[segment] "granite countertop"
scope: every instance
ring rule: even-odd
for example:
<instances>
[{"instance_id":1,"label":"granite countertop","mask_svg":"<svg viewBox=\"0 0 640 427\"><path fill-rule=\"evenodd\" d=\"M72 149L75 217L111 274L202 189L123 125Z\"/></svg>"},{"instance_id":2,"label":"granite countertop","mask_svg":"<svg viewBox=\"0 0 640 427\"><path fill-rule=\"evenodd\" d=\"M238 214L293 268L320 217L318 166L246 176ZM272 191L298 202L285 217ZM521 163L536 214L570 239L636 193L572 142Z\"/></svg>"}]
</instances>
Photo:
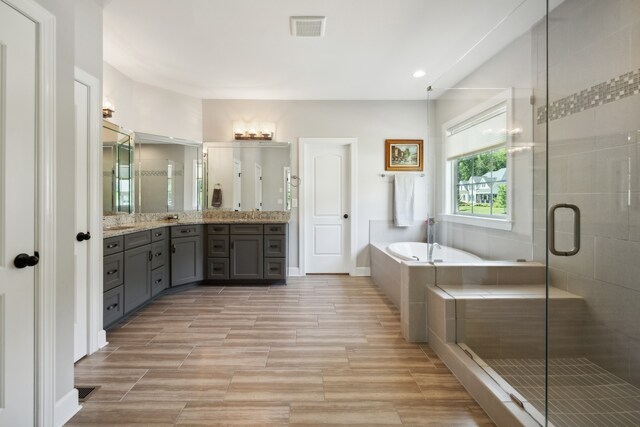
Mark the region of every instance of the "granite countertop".
<instances>
[{"instance_id":1,"label":"granite countertop","mask_svg":"<svg viewBox=\"0 0 640 427\"><path fill-rule=\"evenodd\" d=\"M191 219L169 220L163 220L142 222L128 223L103 228L103 237L106 238L124 235L141 231L145 231L168 226L211 224L266 224L285 223L289 222L281 219L268 219L228 218L224 219L220 218L206 218L202 219Z\"/></svg>"}]
</instances>

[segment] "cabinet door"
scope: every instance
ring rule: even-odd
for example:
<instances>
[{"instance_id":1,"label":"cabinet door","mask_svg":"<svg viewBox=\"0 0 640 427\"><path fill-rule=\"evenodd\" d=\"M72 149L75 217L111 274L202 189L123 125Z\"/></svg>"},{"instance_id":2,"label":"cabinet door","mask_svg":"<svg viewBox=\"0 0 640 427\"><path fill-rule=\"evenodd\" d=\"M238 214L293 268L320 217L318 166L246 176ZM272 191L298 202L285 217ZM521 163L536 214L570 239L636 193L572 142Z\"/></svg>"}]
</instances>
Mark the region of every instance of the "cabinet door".
<instances>
[{"instance_id":1,"label":"cabinet door","mask_svg":"<svg viewBox=\"0 0 640 427\"><path fill-rule=\"evenodd\" d=\"M119 286L115 288L103 293L103 327L107 328L118 320L123 317L123 286Z\"/></svg>"},{"instance_id":2,"label":"cabinet door","mask_svg":"<svg viewBox=\"0 0 640 427\"><path fill-rule=\"evenodd\" d=\"M171 286L177 286L203 280L203 257L202 238L199 236L185 237L175 238L171 240Z\"/></svg>"},{"instance_id":3,"label":"cabinet door","mask_svg":"<svg viewBox=\"0 0 640 427\"><path fill-rule=\"evenodd\" d=\"M287 253L286 248L286 236L282 235L264 235L264 257L285 257Z\"/></svg>"},{"instance_id":4,"label":"cabinet door","mask_svg":"<svg viewBox=\"0 0 640 427\"><path fill-rule=\"evenodd\" d=\"M124 265L125 269L124 278L124 299L125 315L151 298L151 258L152 256L151 245L147 245L132 249L124 252Z\"/></svg>"},{"instance_id":5,"label":"cabinet door","mask_svg":"<svg viewBox=\"0 0 640 427\"><path fill-rule=\"evenodd\" d=\"M163 266L152 271L152 296L155 296L168 287L168 283L166 271L166 268Z\"/></svg>"},{"instance_id":6,"label":"cabinet door","mask_svg":"<svg viewBox=\"0 0 640 427\"><path fill-rule=\"evenodd\" d=\"M263 279L263 235L230 235L230 279Z\"/></svg>"}]
</instances>

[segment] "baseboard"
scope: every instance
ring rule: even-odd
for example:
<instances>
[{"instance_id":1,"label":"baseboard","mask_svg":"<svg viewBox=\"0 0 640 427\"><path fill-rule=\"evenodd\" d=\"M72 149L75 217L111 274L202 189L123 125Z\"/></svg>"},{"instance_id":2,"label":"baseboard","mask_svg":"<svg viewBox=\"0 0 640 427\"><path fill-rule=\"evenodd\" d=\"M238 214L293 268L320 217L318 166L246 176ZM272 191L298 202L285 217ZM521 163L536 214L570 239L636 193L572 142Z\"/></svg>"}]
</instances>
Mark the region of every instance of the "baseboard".
<instances>
[{"instance_id":1,"label":"baseboard","mask_svg":"<svg viewBox=\"0 0 640 427\"><path fill-rule=\"evenodd\" d=\"M356 267L354 274L354 276L371 276L371 268L369 267Z\"/></svg>"},{"instance_id":2,"label":"baseboard","mask_svg":"<svg viewBox=\"0 0 640 427\"><path fill-rule=\"evenodd\" d=\"M82 407L79 403L78 396L78 390L74 388L63 397L56 402L54 410L54 427L62 426L70 420Z\"/></svg>"},{"instance_id":3,"label":"baseboard","mask_svg":"<svg viewBox=\"0 0 640 427\"><path fill-rule=\"evenodd\" d=\"M292 277L296 277L300 276L300 271L299 267L289 267L288 272L289 276Z\"/></svg>"},{"instance_id":4,"label":"baseboard","mask_svg":"<svg viewBox=\"0 0 640 427\"><path fill-rule=\"evenodd\" d=\"M100 349L104 347L108 344L108 342L106 338L106 331L103 329L98 332L98 342L97 340L98 345L98 349Z\"/></svg>"}]
</instances>

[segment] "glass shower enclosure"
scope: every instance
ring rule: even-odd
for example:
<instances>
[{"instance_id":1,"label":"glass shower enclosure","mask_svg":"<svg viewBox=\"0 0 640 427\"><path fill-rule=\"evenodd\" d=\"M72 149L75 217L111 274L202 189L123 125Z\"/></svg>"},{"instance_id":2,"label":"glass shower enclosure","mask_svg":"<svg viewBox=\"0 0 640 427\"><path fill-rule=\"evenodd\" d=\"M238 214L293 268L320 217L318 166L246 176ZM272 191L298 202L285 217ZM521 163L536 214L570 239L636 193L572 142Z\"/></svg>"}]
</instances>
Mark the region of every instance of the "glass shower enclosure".
<instances>
[{"instance_id":1,"label":"glass shower enclosure","mask_svg":"<svg viewBox=\"0 0 640 427\"><path fill-rule=\"evenodd\" d=\"M527 0L506 5L505 19L478 23L478 35L464 56L429 80L430 157L434 159L432 177L436 196L431 208L439 213L438 242L476 254L486 261L469 266L440 265L438 287L455 302L455 342L507 396L505 402L522 408L537 424L559 426L615 426L640 425L640 121L640 2L629 0L595 1L573 0L557 1Z\"/></svg>"}]
</instances>

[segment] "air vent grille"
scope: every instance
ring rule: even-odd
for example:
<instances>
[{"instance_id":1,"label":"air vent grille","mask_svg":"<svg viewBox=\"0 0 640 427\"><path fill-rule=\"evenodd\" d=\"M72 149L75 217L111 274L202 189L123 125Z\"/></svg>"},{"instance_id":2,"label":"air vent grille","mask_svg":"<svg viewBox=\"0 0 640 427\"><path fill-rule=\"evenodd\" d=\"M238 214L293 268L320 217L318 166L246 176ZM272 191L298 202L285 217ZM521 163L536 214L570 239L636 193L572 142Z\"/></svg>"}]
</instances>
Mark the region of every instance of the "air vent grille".
<instances>
[{"instance_id":1,"label":"air vent grille","mask_svg":"<svg viewBox=\"0 0 640 427\"><path fill-rule=\"evenodd\" d=\"M325 30L326 17L322 16L292 16L290 19L290 25L291 35L295 37L320 37L324 36Z\"/></svg>"}]
</instances>

